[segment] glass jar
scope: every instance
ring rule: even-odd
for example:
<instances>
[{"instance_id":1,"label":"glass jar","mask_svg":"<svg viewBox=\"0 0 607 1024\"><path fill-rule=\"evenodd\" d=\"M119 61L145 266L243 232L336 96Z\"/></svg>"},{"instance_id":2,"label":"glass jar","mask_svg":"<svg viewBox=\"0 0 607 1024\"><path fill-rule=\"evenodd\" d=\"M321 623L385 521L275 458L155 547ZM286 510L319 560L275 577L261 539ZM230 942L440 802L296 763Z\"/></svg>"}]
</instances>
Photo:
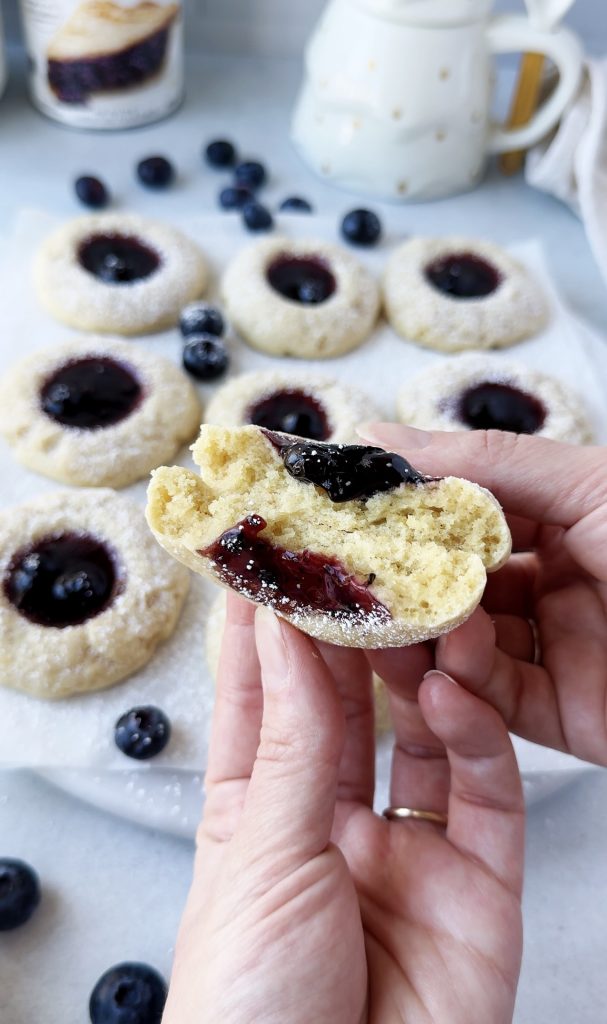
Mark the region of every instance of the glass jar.
<instances>
[{"instance_id":1,"label":"glass jar","mask_svg":"<svg viewBox=\"0 0 607 1024\"><path fill-rule=\"evenodd\" d=\"M167 116L180 104L183 93L183 9L178 0L27 0L20 2L30 66L29 83L32 101L44 114L67 125L90 129L118 129L144 125Z\"/></svg>"}]
</instances>

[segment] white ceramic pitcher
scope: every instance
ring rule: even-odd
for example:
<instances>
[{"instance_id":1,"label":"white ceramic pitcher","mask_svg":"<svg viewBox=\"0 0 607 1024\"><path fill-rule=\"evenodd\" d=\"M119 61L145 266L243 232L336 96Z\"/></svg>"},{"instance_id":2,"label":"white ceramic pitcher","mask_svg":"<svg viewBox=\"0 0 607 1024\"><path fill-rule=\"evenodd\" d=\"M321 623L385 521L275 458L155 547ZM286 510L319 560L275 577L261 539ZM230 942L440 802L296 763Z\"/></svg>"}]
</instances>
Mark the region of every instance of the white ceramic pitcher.
<instances>
[{"instance_id":1,"label":"white ceramic pitcher","mask_svg":"<svg viewBox=\"0 0 607 1024\"><path fill-rule=\"evenodd\" d=\"M482 176L487 155L531 146L553 128L576 91L582 71L583 53L576 35L563 28L550 32L536 28L526 16L510 15L490 18L492 0L330 0L307 48L305 80L295 109L292 131L294 142L307 162L324 177L344 187L388 199L430 199L472 188ZM490 124L494 54L520 51L545 53L559 69L559 85L526 126L510 131Z\"/></svg>"}]
</instances>

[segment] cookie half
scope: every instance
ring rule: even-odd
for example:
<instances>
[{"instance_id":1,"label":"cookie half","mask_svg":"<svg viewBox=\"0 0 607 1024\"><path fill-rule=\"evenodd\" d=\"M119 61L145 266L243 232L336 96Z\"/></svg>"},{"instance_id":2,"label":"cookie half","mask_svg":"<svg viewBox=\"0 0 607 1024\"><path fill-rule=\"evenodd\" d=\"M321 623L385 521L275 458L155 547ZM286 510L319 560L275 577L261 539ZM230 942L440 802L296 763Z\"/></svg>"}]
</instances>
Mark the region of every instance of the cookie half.
<instances>
[{"instance_id":1,"label":"cookie half","mask_svg":"<svg viewBox=\"0 0 607 1024\"><path fill-rule=\"evenodd\" d=\"M353 350L369 337L377 319L379 308L379 289L371 274L346 249L318 241L297 241L280 237L272 237L257 242L241 251L227 269L222 282L222 293L228 315L240 334L252 347L272 355L314 359L330 358Z\"/></svg>"},{"instance_id":2,"label":"cookie half","mask_svg":"<svg viewBox=\"0 0 607 1024\"><path fill-rule=\"evenodd\" d=\"M65 491L44 496L32 502L0 512L0 684L43 699L54 699L107 688L148 663L158 644L174 631L188 588L188 573L160 550L148 532L141 509L131 501L105 489L76 492Z\"/></svg>"},{"instance_id":3,"label":"cookie half","mask_svg":"<svg viewBox=\"0 0 607 1024\"><path fill-rule=\"evenodd\" d=\"M312 440L325 441L352 441L357 438L356 431L357 426L379 415L368 397L358 390L318 375L297 375L278 372L258 372L238 376L219 388L206 410L206 422L221 426L242 426L250 424Z\"/></svg>"},{"instance_id":4,"label":"cookie half","mask_svg":"<svg viewBox=\"0 0 607 1024\"><path fill-rule=\"evenodd\" d=\"M469 349L488 349L509 346L539 332L548 320L547 302L540 287L528 269L499 247L489 242L462 237L413 238L399 247L389 259L383 282L384 303L388 319L394 330L406 339L439 351L454 352Z\"/></svg>"},{"instance_id":5,"label":"cookie half","mask_svg":"<svg viewBox=\"0 0 607 1024\"><path fill-rule=\"evenodd\" d=\"M123 487L147 475L154 468L171 457L198 432L202 414L197 392L180 369L170 362L130 343L100 338L86 338L39 351L16 364L0 381L0 433L6 438L19 462L37 472L70 485Z\"/></svg>"},{"instance_id":6,"label":"cookie half","mask_svg":"<svg viewBox=\"0 0 607 1024\"><path fill-rule=\"evenodd\" d=\"M466 620L481 599L488 572L499 568L510 555L510 535L501 509L494 497L478 486L457 478L429 479L420 475L401 457L375 449L300 441L252 427L230 429L204 426L193 450L202 477L179 467L156 470L148 492L148 522L162 546L184 564L259 603L266 604L310 636L345 646L369 648L400 646L438 636Z\"/></svg>"},{"instance_id":7,"label":"cookie half","mask_svg":"<svg viewBox=\"0 0 607 1024\"><path fill-rule=\"evenodd\" d=\"M520 364L497 361L489 356L469 354L443 361L430 367L407 382L398 393L397 414L401 421L419 428L451 431L482 429L494 429L541 436L560 441L582 444L593 441L593 430L580 399L557 380Z\"/></svg>"},{"instance_id":8,"label":"cookie half","mask_svg":"<svg viewBox=\"0 0 607 1024\"><path fill-rule=\"evenodd\" d=\"M169 226L140 216L117 213L105 213L79 217L63 225L46 239L37 253L34 264L34 281L39 300L51 315L63 323L80 330L133 335L162 329L176 324L183 305L203 294L209 277L206 262L197 246L179 231Z\"/></svg>"},{"instance_id":9,"label":"cookie half","mask_svg":"<svg viewBox=\"0 0 607 1024\"><path fill-rule=\"evenodd\" d=\"M220 593L210 608L205 629L207 663L214 679L217 679L222 641L226 617L226 598L225 593ZM382 679L374 672L373 677L373 686L375 706L375 730L377 735L389 732L392 727L388 694L387 688Z\"/></svg>"}]
</instances>

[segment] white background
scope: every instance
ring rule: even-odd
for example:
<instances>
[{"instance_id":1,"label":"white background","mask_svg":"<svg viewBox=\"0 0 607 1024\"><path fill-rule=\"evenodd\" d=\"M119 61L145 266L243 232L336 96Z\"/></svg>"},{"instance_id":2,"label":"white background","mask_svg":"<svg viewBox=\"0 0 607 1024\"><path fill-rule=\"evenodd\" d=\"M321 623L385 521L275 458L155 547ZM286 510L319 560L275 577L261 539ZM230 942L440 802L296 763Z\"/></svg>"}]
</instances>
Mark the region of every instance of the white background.
<instances>
[{"instance_id":1,"label":"white background","mask_svg":"<svg viewBox=\"0 0 607 1024\"><path fill-rule=\"evenodd\" d=\"M268 53L280 55L298 53L324 5L325 0L187 0L188 15L188 45L191 50L207 50L211 52L245 53L249 52ZM604 0L578 0L566 21L581 34L590 52L599 53L607 50L607 5ZM9 40L13 43L18 37L17 0L0 0L4 12ZM496 0L496 11L523 10L523 0Z\"/></svg>"}]
</instances>

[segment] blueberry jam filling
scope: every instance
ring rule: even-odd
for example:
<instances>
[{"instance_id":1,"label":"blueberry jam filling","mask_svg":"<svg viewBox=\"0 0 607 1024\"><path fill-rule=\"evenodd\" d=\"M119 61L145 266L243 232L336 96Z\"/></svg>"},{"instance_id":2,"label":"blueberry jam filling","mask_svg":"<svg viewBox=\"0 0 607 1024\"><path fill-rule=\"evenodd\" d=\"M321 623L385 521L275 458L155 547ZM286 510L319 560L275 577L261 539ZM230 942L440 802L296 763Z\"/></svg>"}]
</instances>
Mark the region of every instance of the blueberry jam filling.
<instances>
[{"instance_id":1,"label":"blueberry jam filling","mask_svg":"<svg viewBox=\"0 0 607 1024\"><path fill-rule=\"evenodd\" d=\"M331 433L327 416L320 402L309 394L296 389L289 389L276 392L260 400L247 410L246 421L270 431L276 431L318 441L326 440Z\"/></svg>"},{"instance_id":2,"label":"blueberry jam filling","mask_svg":"<svg viewBox=\"0 0 607 1024\"><path fill-rule=\"evenodd\" d=\"M273 289L289 300L307 305L317 305L324 302L332 296L337 286L335 278L323 260L317 257L300 257L282 254L267 269L267 280Z\"/></svg>"},{"instance_id":3,"label":"blueberry jam filling","mask_svg":"<svg viewBox=\"0 0 607 1024\"><path fill-rule=\"evenodd\" d=\"M495 292L501 283L501 276L497 269L487 261L471 253L461 252L439 257L425 268L426 279L439 291L456 299L471 299L482 298Z\"/></svg>"},{"instance_id":4,"label":"blueberry jam filling","mask_svg":"<svg viewBox=\"0 0 607 1024\"><path fill-rule=\"evenodd\" d=\"M129 283L147 278L159 268L161 260L158 254L135 237L113 233L94 235L83 241L78 249L78 261L85 270L106 283L113 284Z\"/></svg>"},{"instance_id":5,"label":"blueberry jam filling","mask_svg":"<svg viewBox=\"0 0 607 1024\"><path fill-rule=\"evenodd\" d=\"M396 489L404 483L415 484L427 482L428 478L419 473L401 456L371 447L328 444L317 445L304 442L290 443L288 439L264 430L265 435L279 452L289 475L302 482L314 484L324 489L332 502L339 503L355 500L367 500L375 495Z\"/></svg>"},{"instance_id":6,"label":"blueberry jam filling","mask_svg":"<svg viewBox=\"0 0 607 1024\"><path fill-rule=\"evenodd\" d=\"M110 357L90 357L71 361L57 369L43 384L40 393L40 405L48 417L65 426L82 429L95 429L108 427L128 417L141 400L143 392L141 384L129 368Z\"/></svg>"},{"instance_id":7,"label":"blueberry jam filling","mask_svg":"<svg viewBox=\"0 0 607 1024\"><path fill-rule=\"evenodd\" d=\"M106 609L117 592L117 576L115 564L106 545L88 534L63 533L46 537L35 544L17 552L10 563L3 581L4 594L18 612L30 621L45 626L61 628L80 624L96 616Z\"/></svg>"},{"instance_id":8,"label":"blueberry jam filling","mask_svg":"<svg viewBox=\"0 0 607 1024\"><path fill-rule=\"evenodd\" d=\"M508 384L488 382L476 385L466 390L458 401L457 418L471 428L483 430L494 429L521 434L534 434L543 427L546 417L546 411L542 403L534 396Z\"/></svg>"},{"instance_id":9,"label":"blueberry jam filling","mask_svg":"<svg viewBox=\"0 0 607 1024\"><path fill-rule=\"evenodd\" d=\"M307 550L297 553L268 542L259 536L268 524L261 516L253 514L222 534L216 541L198 554L211 560L221 581L254 600L290 614L304 611L322 611L338 618L354 618L372 615L377 619L389 620L391 614L368 590L374 579L373 575L361 582L350 574L338 560L314 553Z\"/></svg>"}]
</instances>

